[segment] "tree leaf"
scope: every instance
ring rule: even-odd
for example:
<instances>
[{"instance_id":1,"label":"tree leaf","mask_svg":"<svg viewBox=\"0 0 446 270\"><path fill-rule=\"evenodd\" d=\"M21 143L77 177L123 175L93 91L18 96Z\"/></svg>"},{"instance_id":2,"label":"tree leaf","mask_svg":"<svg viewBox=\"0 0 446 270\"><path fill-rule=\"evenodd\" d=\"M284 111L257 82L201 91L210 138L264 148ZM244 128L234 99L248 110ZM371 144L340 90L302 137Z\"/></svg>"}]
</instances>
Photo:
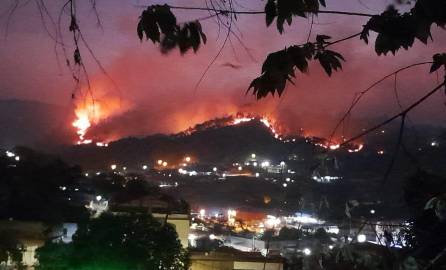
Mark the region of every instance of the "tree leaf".
<instances>
[{"instance_id":1,"label":"tree leaf","mask_svg":"<svg viewBox=\"0 0 446 270\"><path fill-rule=\"evenodd\" d=\"M446 71L446 53L441 53L443 54L438 53L433 56L433 63L430 69L430 73L432 73L436 71L441 67L444 66L444 67Z\"/></svg>"},{"instance_id":2,"label":"tree leaf","mask_svg":"<svg viewBox=\"0 0 446 270\"><path fill-rule=\"evenodd\" d=\"M326 35L317 35L316 37L316 41L317 43L322 45L327 43L329 42L325 40L331 39L331 37Z\"/></svg>"},{"instance_id":3,"label":"tree leaf","mask_svg":"<svg viewBox=\"0 0 446 270\"><path fill-rule=\"evenodd\" d=\"M277 16L277 12L276 7L275 0L268 0L267 4L265 5L266 23L267 26L270 26L272 22L273 22L275 17Z\"/></svg>"},{"instance_id":4,"label":"tree leaf","mask_svg":"<svg viewBox=\"0 0 446 270\"><path fill-rule=\"evenodd\" d=\"M142 22L143 21L139 21L137 27L137 33L140 40L141 41L142 41L144 33L144 28Z\"/></svg>"},{"instance_id":5,"label":"tree leaf","mask_svg":"<svg viewBox=\"0 0 446 270\"><path fill-rule=\"evenodd\" d=\"M319 52L315 54L315 59L318 59L321 65L327 74L331 76L334 69L336 71L342 69L342 65L340 60L345 61L345 60L342 55L336 52L329 50L324 50Z\"/></svg>"},{"instance_id":6,"label":"tree leaf","mask_svg":"<svg viewBox=\"0 0 446 270\"><path fill-rule=\"evenodd\" d=\"M262 74L253 80L247 90L248 93L252 89L253 94L259 99L263 98L270 94L274 96L275 94L282 95L286 87L286 83L289 82L293 84L293 78L295 78L295 68L305 74L308 70L308 60L313 58L315 48L313 44L309 43L302 46L294 46L269 54L262 66Z\"/></svg>"},{"instance_id":7,"label":"tree leaf","mask_svg":"<svg viewBox=\"0 0 446 270\"><path fill-rule=\"evenodd\" d=\"M408 12L401 14L392 6L381 14L373 16L364 27L360 37L363 40L368 43L369 30L378 33L375 43L375 50L378 55L384 54L385 55L390 52L394 55L400 48L407 49L413 46L415 38L426 44L431 36L431 27L434 22L440 25L446 25L446 2L443 0L417 0L414 8Z\"/></svg>"},{"instance_id":8,"label":"tree leaf","mask_svg":"<svg viewBox=\"0 0 446 270\"><path fill-rule=\"evenodd\" d=\"M196 53L201 45L207 43L207 37L203 32L200 22L198 21L189 22L178 26L176 18L168 5L152 5L143 11L137 26L137 31L138 37L142 40L144 35L154 43L160 43L161 51L163 53L167 53L178 47L182 55L192 48Z\"/></svg>"}]
</instances>

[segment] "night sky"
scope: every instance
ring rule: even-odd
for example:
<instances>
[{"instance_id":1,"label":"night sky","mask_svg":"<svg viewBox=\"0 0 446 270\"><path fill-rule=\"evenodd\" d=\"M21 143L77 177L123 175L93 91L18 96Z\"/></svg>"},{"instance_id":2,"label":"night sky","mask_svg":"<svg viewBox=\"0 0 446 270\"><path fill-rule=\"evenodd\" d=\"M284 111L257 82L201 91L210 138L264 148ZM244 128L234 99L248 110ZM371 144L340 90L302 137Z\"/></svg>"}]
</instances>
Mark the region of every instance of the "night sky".
<instances>
[{"instance_id":1,"label":"night sky","mask_svg":"<svg viewBox=\"0 0 446 270\"><path fill-rule=\"evenodd\" d=\"M219 117L240 111L258 113L269 116L283 123L291 130L302 127L313 135L325 135L333 128L340 116L352 101L354 93L361 91L375 81L400 67L418 62L430 61L433 54L444 51L446 40L445 31L433 26L433 41L426 46L418 41L411 50L398 52L395 56L377 56L374 51L373 44L367 45L357 38L332 47L347 59L342 72L337 72L329 79L319 65L311 65L309 75L298 74L295 86L289 85L283 98L269 98L259 101L245 93L250 81L259 75L262 62L269 52L282 49L286 46L305 42L309 31L309 20L295 19L290 27L286 26L284 35L279 35L274 25L266 29L264 15L238 16L237 26L244 43L254 59L249 56L239 42L232 36L232 46L228 44L196 90L193 89L206 67L219 50L225 35L223 31L217 36L217 25L211 20L202 23L209 42L194 55L193 51L182 57L176 50L167 56L161 54L158 48L150 42L140 42L136 34L136 23L143 8L135 6L159 3L180 4L184 6L202 6L204 1L144 1L98 0L97 5L103 29L98 26L88 1L79 1L78 9L80 26L91 48L119 89L115 88L83 49L83 54L93 87L93 94L106 112L107 119L101 119L92 132L115 138L128 135L139 135L160 132L176 132L213 117ZM7 15L13 1L6 0L0 2L0 98L30 99L72 107L80 100L71 98L74 86L70 72L66 69L60 47L55 47L55 43L45 29L34 1L18 8L12 16L8 25ZM352 117L359 119L355 125L364 127L399 110L393 90L393 79L389 79L366 96ZM403 106L407 106L437 84L436 74L428 75L429 66L421 66L398 76L398 89ZM315 20L312 38L317 34L325 34L337 39L359 32L368 18L319 15ZM419 123L446 124L445 92L438 92L435 96L412 113L412 120ZM327 10L345 10L369 13L380 13L391 1L378 0L368 1L367 6L356 0L327 0ZM62 16L62 28L69 55L73 50L68 30L69 16ZM203 16L206 12L187 12L174 10L180 22ZM263 10L264 1L240 0L239 5L254 10ZM51 13L56 18L63 1L45 0ZM47 24L49 32L54 33L51 24Z\"/></svg>"}]
</instances>

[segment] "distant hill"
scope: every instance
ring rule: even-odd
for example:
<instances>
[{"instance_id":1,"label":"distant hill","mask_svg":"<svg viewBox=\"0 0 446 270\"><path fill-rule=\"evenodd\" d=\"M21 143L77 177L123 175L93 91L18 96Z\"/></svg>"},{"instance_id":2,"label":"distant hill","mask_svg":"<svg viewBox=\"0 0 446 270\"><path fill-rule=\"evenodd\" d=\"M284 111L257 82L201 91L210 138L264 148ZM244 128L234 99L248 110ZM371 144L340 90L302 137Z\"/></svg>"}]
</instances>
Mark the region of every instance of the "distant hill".
<instances>
[{"instance_id":1,"label":"distant hill","mask_svg":"<svg viewBox=\"0 0 446 270\"><path fill-rule=\"evenodd\" d=\"M235 159L246 157L248 153L266 154L274 156L286 153L287 146L282 143L273 137L269 129L257 120L233 126L222 126L218 125L207 128L201 128L190 134L181 133L174 135L164 135L158 134L140 138L131 137L118 140L109 144L108 148L100 148L90 145L73 146L64 152L63 156L72 162L77 163L86 168L102 168L107 167L111 164L126 164L126 166L139 166L142 164L152 164L158 159L167 160L173 162L180 162L186 155L191 156L201 162L208 163L232 162Z\"/></svg>"},{"instance_id":2,"label":"distant hill","mask_svg":"<svg viewBox=\"0 0 446 270\"><path fill-rule=\"evenodd\" d=\"M72 118L70 109L65 107L35 101L25 100L10 99L8 100L0 100L0 148L10 148L17 145L38 146L42 146L49 142L53 143L62 144L69 141L73 132L69 130L69 119Z\"/></svg>"},{"instance_id":3,"label":"distant hill","mask_svg":"<svg viewBox=\"0 0 446 270\"><path fill-rule=\"evenodd\" d=\"M325 139L294 136L295 141L286 143L275 138L271 131L259 119L235 125L227 124L233 122L228 118L221 118L208 121L191 128L184 132L172 135L159 134L142 137L128 137L109 143L109 147L97 147L93 144L89 145L71 146L63 150L62 156L70 162L78 164L87 169L97 169L108 168L112 163L132 168L139 168L144 164L151 166L159 159L168 161L172 164L179 164L185 156L191 156L201 163L231 163L238 160L244 160L251 152L277 162L288 159L291 154L297 156L311 167L312 160L320 158L326 150L315 145ZM395 149L398 125L388 127L385 133L378 132L369 134L364 140L365 146L361 152L356 154L349 153L346 149L338 151L329 151L329 154L337 156L343 169L350 171L352 167L358 170L372 167L379 172L385 170ZM407 150L417 155L421 161L425 157L440 156L446 146L445 130L441 128L429 127L423 127L423 132L415 136L412 129L408 131L405 140ZM426 166L436 168L440 167L443 157L427 162ZM408 163L408 155L401 155L401 159ZM430 143L437 140L439 147L432 147ZM385 150L386 155L382 156L376 153L380 150Z\"/></svg>"}]
</instances>

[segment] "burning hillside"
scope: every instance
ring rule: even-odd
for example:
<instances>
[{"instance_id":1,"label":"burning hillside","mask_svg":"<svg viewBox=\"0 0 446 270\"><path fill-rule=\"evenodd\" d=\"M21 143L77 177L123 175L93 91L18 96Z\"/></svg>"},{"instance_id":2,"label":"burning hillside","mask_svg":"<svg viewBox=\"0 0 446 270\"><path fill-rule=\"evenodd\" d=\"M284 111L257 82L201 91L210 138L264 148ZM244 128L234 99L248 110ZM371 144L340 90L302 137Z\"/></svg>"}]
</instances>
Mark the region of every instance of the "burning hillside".
<instances>
[{"instance_id":1,"label":"burning hillside","mask_svg":"<svg viewBox=\"0 0 446 270\"><path fill-rule=\"evenodd\" d=\"M298 138L306 137L307 142L326 149L335 150L339 148L341 144L334 142L330 142L325 139L311 136L303 136L305 130L301 129L299 134L290 134L285 126L280 124L275 120L268 117L252 113L239 113L225 117L212 119L196 125L174 135L178 137L188 136L198 132L208 131L207 130L239 125L245 123L256 121L260 123L269 130L274 139L288 143L293 142ZM76 110L77 119L73 122L73 126L77 128L78 141L75 144L88 144L95 143L98 147L108 146L108 142L113 140L109 138L96 138L92 139L87 133L92 126L103 121L107 121L107 118L112 116L110 102L108 107L99 102L82 103ZM359 152L363 147L362 143L359 145L351 145L348 150L350 152Z\"/></svg>"},{"instance_id":2,"label":"burning hillside","mask_svg":"<svg viewBox=\"0 0 446 270\"><path fill-rule=\"evenodd\" d=\"M189 135L196 132L203 131L208 129L225 127L226 126L236 125L248 122L255 121L255 120L261 122L264 126L268 128L275 138L279 138L285 133L283 128L278 125L275 121L267 117L254 114L237 113L237 114L226 117L213 119L200 124L198 124L193 127L191 127L184 131L179 133L179 135ZM282 130L282 135L280 134L278 130Z\"/></svg>"},{"instance_id":3,"label":"burning hillside","mask_svg":"<svg viewBox=\"0 0 446 270\"><path fill-rule=\"evenodd\" d=\"M120 99L105 94L100 98L95 98L90 96L78 101L75 105L75 112L76 119L72 122L72 126L76 129L77 139L76 144L90 144L94 142L98 146L107 146L107 142L111 141L114 138L98 138L92 137L87 134L92 127L110 118L123 112L128 107Z\"/></svg>"}]
</instances>

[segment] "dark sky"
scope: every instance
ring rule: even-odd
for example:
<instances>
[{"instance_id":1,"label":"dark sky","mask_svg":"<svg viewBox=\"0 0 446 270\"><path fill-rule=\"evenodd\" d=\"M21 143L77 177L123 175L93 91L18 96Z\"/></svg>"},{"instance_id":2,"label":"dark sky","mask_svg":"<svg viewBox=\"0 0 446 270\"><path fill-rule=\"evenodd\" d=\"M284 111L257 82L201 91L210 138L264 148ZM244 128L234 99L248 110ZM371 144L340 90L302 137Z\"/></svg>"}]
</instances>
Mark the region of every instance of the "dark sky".
<instances>
[{"instance_id":1,"label":"dark sky","mask_svg":"<svg viewBox=\"0 0 446 270\"><path fill-rule=\"evenodd\" d=\"M295 86L289 85L282 99L268 98L259 102L245 92L251 80L259 75L261 64L269 52L304 42L308 36L309 22L304 19L294 20L291 27L286 27L284 35L278 34L275 27L266 28L263 15L239 16L237 22L238 32L254 60L250 58L238 41L232 37L233 47L228 44L207 74L198 89L193 89L206 67L219 50L225 35L223 31L217 39L217 26L211 20L204 22L204 30L210 42L195 55L191 52L184 56L175 51L167 56L161 54L151 42L140 42L136 35L137 18L143 9L135 5L159 2L175 3L185 6L201 6L203 1L150 1L96 0L103 29L97 27L95 18L88 1L78 1L80 26L94 53L118 86L119 90L114 87L83 49L84 57L93 87L93 94L100 105L105 119L100 119L94 132L108 136L138 135L157 132L175 132L213 117L217 117L240 111L261 113L279 120L291 129L302 127L315 135L326 135L351 102L354 94L393 70L412 63L431 60L432 55L446 47L445 31L433 27L434 42L426 46L419 42L409 51L399 51L396 56L376 56L372 45L366 45L360 40L351 40L332 47L345 56L347 61L342 72L335 73L331 78L327 77L319 65L311 65L309 75L298 74ZM60 49L46 32L34 0L17 9L8 23L6 15L14 0L3 0L0 4L1 31L0 42L0 98L32 99L67 106L73 106L71 95L74 85L70 72L65 68ZM381 119L399 110L393 90L393 79L377 87L367 96L354 113L354 118L372 120ZM436 75L428 75L428 66L424 66L402 74L398 78L398 89L402 104L406 106L431 89L436 83ZM312 34L325 34L337 39L359 32L366 18L319 15L315 20ZM418 123L446 124L445 94L440 92L428 102L413 112L412 119ZM344 0L327 0L328 9L380 13L391 1L380 0L368 1ZM264 1L238 0L239 5L253 10L263 10ZM68 17L63 16L62 29L69 54L73 49L67 27ZM202 17L205 13L175 11L180 22L196 17ZM45 0L52 16L57 17L62 1L54 0ZM51 24L47 24L50 33L54 32ZM227 67L229 62L240 68ZM363 127L371 122L359 122ZM61 58L58 64L56 50Z\"/></svg>"}]
</instances>

